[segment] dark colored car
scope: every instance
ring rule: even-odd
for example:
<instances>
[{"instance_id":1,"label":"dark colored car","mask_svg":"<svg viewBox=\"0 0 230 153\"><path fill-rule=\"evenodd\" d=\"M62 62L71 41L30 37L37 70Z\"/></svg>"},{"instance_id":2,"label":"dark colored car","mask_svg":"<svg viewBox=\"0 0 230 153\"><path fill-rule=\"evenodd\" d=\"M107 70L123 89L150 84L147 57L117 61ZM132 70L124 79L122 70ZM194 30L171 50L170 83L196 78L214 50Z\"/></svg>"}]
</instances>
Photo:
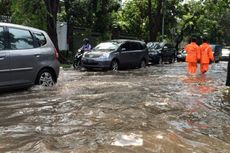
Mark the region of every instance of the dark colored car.
<instances>
[{"instance_id":1,"label":"dark colored car","mask_svg":"<svg viewBox=\"0 0 230 153\"><path fill-rule=\"evenodd\" d=\"M222 46L217 44L211 44L212 50L214 56L214 60L217 64L221 59L222 55Z\"/></svg>"},{"instance_id":2,"label":"dark colored car","mask_svg":"<svg viewBox=\"0 0 230 153\"><path fill-rule=\"evenodd\" d=\"M227 46L222 49L222 53L221 60L224 61L229 61L230 51L230 46Z\"/></svg>"},{"instance_id":3,"label":"dark colored car","mask_svg":"<svg viewBox=\"0 0 230 153\"><path fill-rule=\"evenodd\" d=\"M83 57L82 58L82 66L89 69L90 68L95 68L110 69L116 71L120 68L125 67L144 67L147 65L148 61L148 50L146 46L145 42L136 40L127 40L119 39L117 40L113 40L105 42L103 42L99 44L89 52L84 53Z\"/></svg>"},{"instance_id":4,"label":"dark colored car","mask_svg":"<svg viewBox=\"0 0 230 153\"><path fill-rule=\"evenodd\" d=\"M161 43L161 48L162 48L161 52L162 62L166 62L173 63L176 61L176 56L177 52L175 48L172 44L166 43Z\"/></svg>"},{"instance_id":5,"label":"dark colored car","mask_svg":"<svg viewBox=\"0 0 230 153\"><path fill-rule=\"evenodd\" d=\"M59 67L58 54L52 42L47 33L41 30L29 27L12 24L4 23L0 23L0 89L14 88L32 86L30 85L38 84L46 86L51 86L58 81L57 80L59 73Z\"/></svg>"},{"instance_id":6,"label":"dark colored car","mask_svg":"<svg viewBox=\"0 0 230 153\"><path fill-rule=\"evenodd\" d=\"M167 62L171 63L175 62L176 58L176 51L175 47L172 46L174 45L167 43L151 42L147 43L150 45L148 45L149 51L149 55L150 61L154 61L154 63L162 63ZM151 45L152 44L154 45Z\"/></svg>"},{"instance_id":7,"label":"dark colored car","mask_svg":"<svg viewBox=\"0 0 230 153\"><path fill-rule=\"evenodd\" d=\"M153 64L158 64L162 62L161 53L161 49L162 49L159 42L149 42L148 44L147 42L147 46L149 53L149 62L151 62Z\"/></svg>"},{"instance_id":8,"label":"dark colored car","mask_svg":"<svg viewBox=\"0 0 230 153\"><path fill-rule=\"evenodd\" d=\"M183 49L182 49L178 51L177 57L177 61L180 62L185 62L185 59L187 55L186 51Z\"/></svg>"}]
</instances>

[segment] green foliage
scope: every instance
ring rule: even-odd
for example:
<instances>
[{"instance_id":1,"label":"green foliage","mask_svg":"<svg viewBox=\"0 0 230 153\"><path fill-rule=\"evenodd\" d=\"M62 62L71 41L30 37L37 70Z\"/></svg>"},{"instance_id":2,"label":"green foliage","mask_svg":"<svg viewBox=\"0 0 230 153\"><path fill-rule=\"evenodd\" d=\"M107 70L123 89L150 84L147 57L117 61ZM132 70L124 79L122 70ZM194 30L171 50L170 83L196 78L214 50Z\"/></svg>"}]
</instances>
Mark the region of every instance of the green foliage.
<instances>
[{"instance_id":1,"label":"green foliage","mask_svg":"<svg viewBox=\"0 0 230 153\"><path fill-rule=\"evenodd\" d=\"M129 0L131 1L127 1L123 8L118 11L117 13L113 13L113 26L116 26L120 28L121 30L121 31L134 35L138 36L141 39L146 39L144 38L148 37L147 28L148 24L147 11L147 1L143 0L144 1L136 0Z\"/></svg>"},{"instance_id":2,"label":"green foliage","mask_svg":"<svg viewBox=\"0 0 230 153\"><path fill-rule=\"evenodd\" d=\"M12 0L12 4L11 8L12 12L12 16L11 17L12 23L20 24L30 26L37 28L43 29L45 30L47 26L46 23L47 20L46 15L47 12L43 1L33 0Z\"/></svg>"},{"instance_id":3,"label":"green foliage","mask_svg":"<svg viewBox=\"0 0 230 153\"><path fill-rule=\"evenodd\" d=\"M61 21L66 21L74 27L83 27L91 31L99 32L101 35L100 41L111 37L111 32L114 28L118 28L123 33L136 36L140 39L147 40L149 31L148 4L148 0L127 0L125 4L121 7L121 0L62 0L60 8L58 18ZM212 43L229 43L230 39L230 7L229 0L204 0L196 1L192 0L185 3L181 0L164 0L164 5L162 10L160 16L156 16L157 2L159 0L152 0L152 13L153 17L162 20L161 16L164 14L165 27L164 31L165 35L164 38L172 41L175 40L179 40L193 35L202 36L206 36L210 39ZM42 29L46 29L47 26L46 9L43 1L33 0L0 0L0 19L11 15L11 22L36 27ZM158 25L160 26L158 33L158 41L160 38L162 25Z\"/></svg>"},{"instance_id":4,"label":"green foliage","mask_svg":"<svg viewBox=\"0 0 230 153\"><path fill-rule=\"evenodd\" d=\"M64 13L61 14L63 20L68 21L75 26L80 27L84 27L90 29L93 31L99 32L103 34L104 35L102 36L107 35L103 33L108 33L112 25L112 14L115 10L116 12L120 6L119 4L119 0L64 0L64 4L66 8Z\"/></svg>"},{"instance_id":5,"label":"green foliage","mask_svg":"<svg viewBox=\"0 0 230 153\"><path fill-rule=\"evenodd\" d=\"M5 22L9 22L11 14L10 8L11 6L11 1L9 0L0 0L0 23L1 21Z\"/></svg>"}]
</instances>

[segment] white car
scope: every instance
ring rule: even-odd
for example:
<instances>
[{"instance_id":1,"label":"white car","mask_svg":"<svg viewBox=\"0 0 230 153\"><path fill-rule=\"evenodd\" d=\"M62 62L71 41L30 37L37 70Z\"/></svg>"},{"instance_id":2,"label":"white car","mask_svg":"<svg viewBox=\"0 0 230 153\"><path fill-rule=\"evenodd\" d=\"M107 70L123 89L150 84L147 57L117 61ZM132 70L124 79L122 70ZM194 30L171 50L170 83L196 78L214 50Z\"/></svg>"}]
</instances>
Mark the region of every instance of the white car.
<instances>
[{"instance_id":1,"label":"white car","mask_svg":"<svg viewBox=\"0 0 230 153\"><path fill-rule=\"evenodd\" d=\"M221 59L224 60L228 60L229 58L230 51L230 47L226 47L222 49L222 55Z\"/></svg>"}]
</instances>

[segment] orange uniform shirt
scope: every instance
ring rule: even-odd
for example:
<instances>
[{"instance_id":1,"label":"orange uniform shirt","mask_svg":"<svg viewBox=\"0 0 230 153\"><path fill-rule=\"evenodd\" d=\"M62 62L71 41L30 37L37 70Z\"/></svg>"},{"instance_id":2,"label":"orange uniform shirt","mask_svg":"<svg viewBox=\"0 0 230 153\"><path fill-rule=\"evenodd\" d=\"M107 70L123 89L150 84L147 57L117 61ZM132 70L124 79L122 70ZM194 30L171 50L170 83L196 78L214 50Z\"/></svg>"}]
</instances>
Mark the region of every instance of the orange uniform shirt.
<instances>
[{"instance_id":1,"label":"orange uniform shirt","mask_svg":"<svg viewBox=\"0 0 230 153\"><path fill-rule=\"evenodd\" d=\"M200 47L200 53L201 57L200 62L202 64L209 64L210 60L214 61L214 58L211 46L209 44L205 43L203 43Z\"/></svg>"},{"instance_id":2,"label":"orange uniform shirt","mask_svg":"<svg viewBox=\"0 0 230 153\"><path fill-rule=\"evenodd\" d=\"M190 62L195 63L198 61L196 60L200 60L200 49L198 45L194 42L191 43L185 46L185 51L187 52L186 61L186 62Z\"/></svg>"}]
</instances>

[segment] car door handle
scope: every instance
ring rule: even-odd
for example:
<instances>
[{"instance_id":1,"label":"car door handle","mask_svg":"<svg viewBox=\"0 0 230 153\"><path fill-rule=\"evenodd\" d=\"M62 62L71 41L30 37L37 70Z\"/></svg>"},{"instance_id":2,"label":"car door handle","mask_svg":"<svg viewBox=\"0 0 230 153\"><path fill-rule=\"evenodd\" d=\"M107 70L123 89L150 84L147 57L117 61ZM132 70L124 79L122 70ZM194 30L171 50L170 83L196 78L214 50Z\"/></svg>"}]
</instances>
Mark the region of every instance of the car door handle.
<instances>
[{"instance_id":1,"label":"car door handle","mask_svg":"<svg viewBox=\"0 0 230 153\"><path fill-rule=\"evenodd\" d=\"M36 54L35 57L38 58L40 57L40 54Z\"/></svg>"},{"instance_id":2,"label":"car door handle","mask_svg":"<svg viewBox=\"0 0 230 153\"><path fill-rule=\"evenodd\" d=\"M0 60L4 60L5 58L5 56L0 56Z\"/></svg>"}]
</instances>

